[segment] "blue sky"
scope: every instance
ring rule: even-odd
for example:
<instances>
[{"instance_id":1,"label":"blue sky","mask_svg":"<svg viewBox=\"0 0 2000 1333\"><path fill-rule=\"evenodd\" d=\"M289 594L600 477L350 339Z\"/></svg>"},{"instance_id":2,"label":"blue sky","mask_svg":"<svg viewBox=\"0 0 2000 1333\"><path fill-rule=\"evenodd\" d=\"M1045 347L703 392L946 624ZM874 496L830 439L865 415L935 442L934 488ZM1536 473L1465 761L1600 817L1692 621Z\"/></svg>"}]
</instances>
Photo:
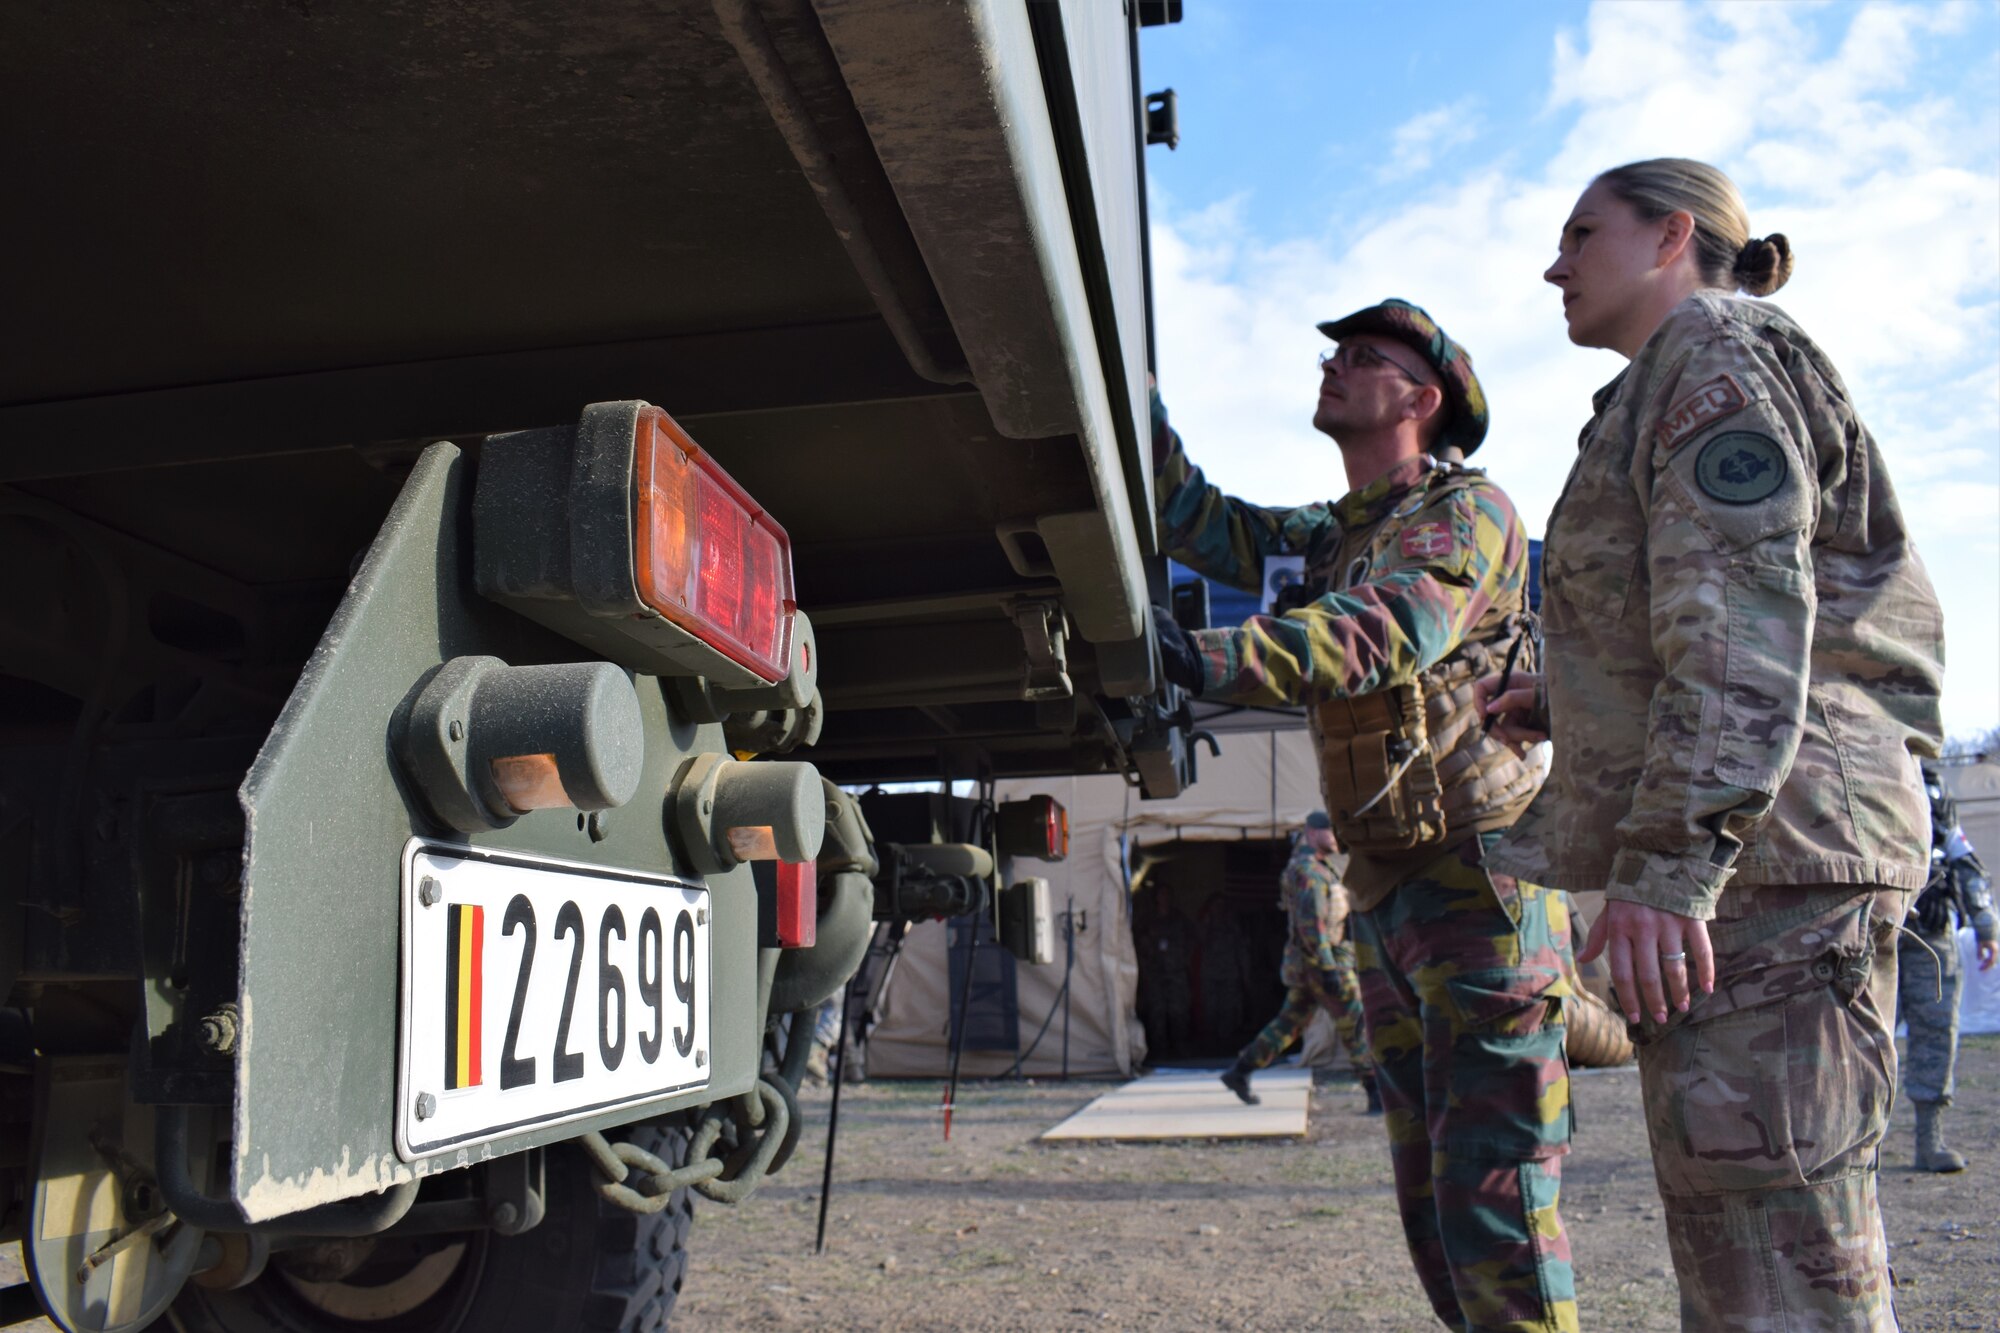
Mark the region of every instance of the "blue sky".
<instances>
[{"instance_id":1,"label":"blue sky","mask_svg":"<svg viewBox=\"0 0 2000 1333\"><path fill-rule=\"evenodd\" d=\"M1194 457L1220 485L1265 504L1328 498L1345 489L1335 450L1309 427L1320 338L1311 324L1394 294L1422 303L1471 351L1494 407L1493 432L1478 459L1511 491L1536 536L1567 472L1592 391L1623 362L1567 343L1555 291L1539 281L1571 202L1598 169L1669 153L1715 161L1744 189L1754 232L1785 231L1798 257L1795 277L1773 300L1796 316L1835 361L1883 450L1947 613L1946 729L1958 735L2000 726L2000 4L1635 0L1444 0L1419 6L1356 0L1187 0L1184 22L1142 33L1144 84L1180 94L1181 146L1148 150L1162 394Z\"/></svg>"}]
</instances>

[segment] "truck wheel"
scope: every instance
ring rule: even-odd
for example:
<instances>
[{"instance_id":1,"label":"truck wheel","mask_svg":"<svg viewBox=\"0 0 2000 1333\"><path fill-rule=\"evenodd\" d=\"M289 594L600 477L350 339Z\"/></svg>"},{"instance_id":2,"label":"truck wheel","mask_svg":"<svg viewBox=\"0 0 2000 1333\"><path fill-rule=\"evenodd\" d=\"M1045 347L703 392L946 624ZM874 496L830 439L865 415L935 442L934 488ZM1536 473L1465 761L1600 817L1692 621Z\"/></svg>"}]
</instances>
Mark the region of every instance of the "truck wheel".
<instances>
[{"instance_id":1,"label":"truck wheel","mask_svg":"<svg viewBox=\"0 0 2000 1333\"><path fill-rule=\"evenodd\" d=\"M597 1170L579 1148L565 1144L548 1151L545 1218L538 1227L513 1238L486 1232L379 1241L359 1267L333 1281L311 1281L277 1254L262 1277L237 1291L213 1291L189 1283L153 1333L653 1333L666 1327L684 1281L693 1208L687 1190L676 1191L669 1207L654 1215L637 1215L601 1199L595 1188ZM636 1125L621 1135L676 1165L684 1160L690 1135L676 1123Z\"/></svg>"}]
</instances>

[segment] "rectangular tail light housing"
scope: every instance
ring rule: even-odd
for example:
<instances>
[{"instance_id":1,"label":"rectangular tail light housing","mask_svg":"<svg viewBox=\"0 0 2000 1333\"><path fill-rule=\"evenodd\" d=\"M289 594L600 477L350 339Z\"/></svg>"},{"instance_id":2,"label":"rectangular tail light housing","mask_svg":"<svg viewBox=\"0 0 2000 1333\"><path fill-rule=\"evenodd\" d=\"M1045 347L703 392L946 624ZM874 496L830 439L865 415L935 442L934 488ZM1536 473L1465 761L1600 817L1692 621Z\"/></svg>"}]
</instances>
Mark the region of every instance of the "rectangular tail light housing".
<instances>
[{"instance_id":1,"label":"rectangular tail light housing","mask_svg":"<svg viewBox=\"0 0 2000 1333\"><path fill-rule=\"evenodd\" d=\"M638 414L635 433L635 572L638 597L646 606L772 684L783 679L789 666L791 629L795 607L789 540L783 528L661 409L648 406Z\"/></svg>"},{"instance_id":2,"label":"rectangular tail light housing","mask_svg":"<svg viewBox=\"0 0 2000 1333\"><path fill-rule=\"evenodd\" d=\"M590 405L577 425L490 437L482 449L474 505L474 576L479 592L631 669L661 676L700 676L729 692L781 687L789 707L810 697L817 666L798 657L811 652L811 637L798 626L790 543L784 527L665 411L647 402L629 401Z\"/></svg>"},{"instance_id":3,"label":"rectangular tail light housing","mask_svg":"<svg viewBox=\"0 0 2000 1333\"><path fill-rule=\"evenodd\" d=\"M996 807L996 845L1002 855L1058 862L1065 860L1069 849L1069 826L1066 808L1052 796L1038 795L1020 800L1001 802Z\"/></svg>"}]
</instances>

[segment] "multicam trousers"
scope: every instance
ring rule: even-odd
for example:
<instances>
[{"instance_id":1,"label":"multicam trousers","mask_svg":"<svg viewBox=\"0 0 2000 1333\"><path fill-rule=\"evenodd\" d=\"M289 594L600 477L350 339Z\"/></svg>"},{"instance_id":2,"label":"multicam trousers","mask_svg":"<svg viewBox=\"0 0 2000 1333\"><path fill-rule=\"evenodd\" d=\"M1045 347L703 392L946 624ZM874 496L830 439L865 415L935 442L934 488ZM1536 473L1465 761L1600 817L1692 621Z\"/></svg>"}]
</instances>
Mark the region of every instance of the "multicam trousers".
<instances>
[{"instance_id":1,"label":"multicam trousers","mask_svg":"<svg viewBox=\"0 0 2000 1333\"><path fill-rule=\"evenodd\" d=\"M1657 1178L1680 1291L1682 1329L1707 1333L1791 1333L1896 1329L1885 1239L1876 1197L1876 1155L1889 1115L1896 1075L1892 1011L1897 969L1892 934L1908 899L1902 891L1824 885L1793 887L1743 886L1725 890L1709 932L1718 971L1715 991L1660 1026L1648 1020L1635 1034Z\"/></svg>"},{"instance_id":2,"label":"multicam trousers","mask_svg":"<svg viewBox=\"0 0 2000 1333\"><path fill-rule=\"evenodd\" d=\"M1955 1061L1958 1043L1959 1005L1964 982L1955 930L1935 934L1918 932L1916 940L1902 933L1898 947L1898 1010L1909 1031L1902 1072L1903 1090L1912 1101L1951 1103L1955 1089Z\"/></svg>"},{"instance_id":3,"label":"multicam trousers","mask_svg":"<svg viewBox=\"0 0 2000 1333\"><path fill-rule=\"evenodd\" d=\"M1561 1003L1571 940L1563 895L1483 870L1484 853L1498 835L1471 838L1401 882L1381 904L1352 918L1368 1038L1386 1114L1401 1220L1418 1276L1440 1321L1465 1333L1578 1329L1569 1243L1558 1212L1561 1158L1571 1142L1571 1120Z\"/></svg>"},{"instance_id":4,"label":"multicam trousers","mask_svg":"<svg viewBox=\"0 0 2000 1333\"><path fill-rule=\"evenodd\" d=\"M1333 1020L1354 1072L1364 1075L1370 1066L1363 1032L1360 993L1353 966L1351 946L1342 943L1334 952L1344 966L1328 970L1300 967L1300 980L1288 985L1285 1003L1278 1013L1240 1053L1237 1060L1248 1069L1263 1069L1278 1059L1291 1044L1302 1037L1316 1010L1324 1009Z\"/></svg>"}]
</instances>

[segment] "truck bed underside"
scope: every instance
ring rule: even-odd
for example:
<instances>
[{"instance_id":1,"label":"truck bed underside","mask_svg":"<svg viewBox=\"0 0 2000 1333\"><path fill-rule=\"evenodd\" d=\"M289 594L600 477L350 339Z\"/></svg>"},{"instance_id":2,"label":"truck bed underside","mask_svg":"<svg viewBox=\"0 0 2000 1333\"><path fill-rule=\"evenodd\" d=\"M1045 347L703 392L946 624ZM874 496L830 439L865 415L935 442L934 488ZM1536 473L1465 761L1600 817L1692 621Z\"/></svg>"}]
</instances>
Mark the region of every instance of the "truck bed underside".
<instances>
[{"instance_id":1,"label":"truck bed underside","mask_svg":"<svg viewBox=\"0 0 2000 1333\"><path fill-rule=\"evenodd\" d=\"M1104 508L1080 429L1020 429L1042 368L999 366L960 333L989 313L1003 335L1013 310L949 310L934 275L943 259L920 244L809 0L635 0L629 3L136 3L18 5L0 17L0 168L16 202L0 215L0 310L0 483L259 594L322 599L329 608L422 446L571 421L586 402L643 397L670 410L791 532L801 604L816 618L829 717L815 761L836 778L1062 771L1115 765L1089 644L1068 644L1082 700L1023 701L1029 647L1009 609L1022 598L1070 596L1032 532L1035 518ZM84 686L14 655L0 710ZM996 225L990 255L972 246L952 259L1003 285L1023 243ZM962 149L968 178L993 169L970 125ZM190 638L191 651L240 652L241 634ZM1010 555L994 533L1013 523L1031 530ZM819 153L820 172L801 169L800 142Z\"/></svg>"}]
</instances>

